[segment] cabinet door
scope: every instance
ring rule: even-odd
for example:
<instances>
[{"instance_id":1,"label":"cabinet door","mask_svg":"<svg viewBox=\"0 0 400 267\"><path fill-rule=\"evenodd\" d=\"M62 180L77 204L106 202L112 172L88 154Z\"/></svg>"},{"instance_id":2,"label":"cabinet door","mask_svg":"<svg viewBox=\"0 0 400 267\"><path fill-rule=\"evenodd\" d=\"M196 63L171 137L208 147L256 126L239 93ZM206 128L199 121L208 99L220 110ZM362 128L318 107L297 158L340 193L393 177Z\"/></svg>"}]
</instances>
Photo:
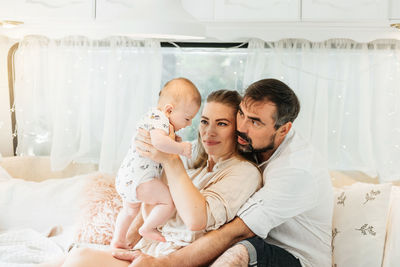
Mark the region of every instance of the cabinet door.
<instances>
[{"instance_id":1,"label":"cabinet door","mask_svg":"<svg viewBox=\"0 0 400 267\"><path fill-rule=\"evenodd\" d=\"M400 20L400 1L398 0L391 0L390 7L390 19L393 19Z\"/></svg>"},{"instance_id":2,"label":"cabinet door","mask_svg":"<svg viewBox=\"0 0 400 267\"><path fill-rule=\"evenodd\" d=\"M153 1L145 3L146 0L96 0L96 19L105 20L115 19L122 20L127 20L132 19L133 14L137 14L137 10L144 7L148 7L152 5L156 5L158 1ZM185 10L191 15L195 18L202 21L209 21L214 19L214 0L181 0L181 4L184 10ZM140 13L141 16L147 16L145 15L153 16L158 13L163 11L161 10L159 5L153 7L154 12L152 14L148 14ZM168 8L168 2L172 1L163 0L158 4L164 4L161 8ZM148 8L143 12L148 12Z\"/></svg>"},{"instance_id":3,"label":"cabinet door","mask_svg":"<svg viewBox=\"0 0 400 267\"><path fill-rule=\"evenodd\" d=\"M300 0L224 0L215 0L215 17L216 21L237 21L258 22L281 21L298 21L300 18Z\"/></svg>"},{"instance_id":4,"label":"cabinet door","mask_svg":"<svg viewBox=\"0 0 400 267\"><path fill-rule=\"evenodd\" d=\"M96 19L128 19L132 17L132 12L135 8L135 1L127 0L97 0L96 3Z\"/></svg>"},{"instance_id":5,"label":"cabinet door","mask_svg":"<svg viewBox=\"0 0 400 267\"><path fill-rule=\"evenodd\" d=\"M94 16L94 6L95 0L0 0L0 17L7 19L27 20L58 19L92 19Z\"/></svg>"},{"instance_id":6,"label":"cabinet door","mask_svg":"<svg viewBox=\"0 0 400 267\"><path fill-rule=\"evenodd\" d=\"M388 20L388 0L302 0L302 19L305 21L328 21L332 22L349 21L358 21L362 20L365 21Z\"/></svg>"},{"instance_id":7,"label":"cabinet door","mask_svg":"<svg viewBox=\"0 0 400 267\"><path fill-rule=\"evenodd\" d=\"M215 19L214 10L214 0L182 0L182 5L185 10L194 17L200 21L212 21Z\"/></svg>"},{"instance_id":8,"label":"cabinet door","mask_svg":"<svg viewBox=\"0 0 400 267\"><path fill-rule=\"evenodd\" d=\"M0 20L9 19L15 19L16 17L16 9L17 11L16 3L15 1L7 0L0 0Z\"/></svg>"}]
</instances>

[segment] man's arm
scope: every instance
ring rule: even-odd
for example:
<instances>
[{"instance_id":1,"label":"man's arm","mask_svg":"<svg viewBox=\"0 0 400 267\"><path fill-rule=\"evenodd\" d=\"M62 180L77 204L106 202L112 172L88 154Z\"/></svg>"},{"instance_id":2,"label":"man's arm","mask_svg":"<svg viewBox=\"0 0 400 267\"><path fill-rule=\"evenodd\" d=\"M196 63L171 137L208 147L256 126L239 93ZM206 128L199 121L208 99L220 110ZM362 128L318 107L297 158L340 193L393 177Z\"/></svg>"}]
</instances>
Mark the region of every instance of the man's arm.
<instances>
[{"instance_id":1,"label":"man's arm","mask_svg":"<svg viewBox=\"0 0 400 267\"><path fill-rule=\"evenodd\" d=\"M208 233L191 244L173 253L159 259L164 265L162 266L180 266L184 267L199 266L206 266L210 264L219 256L236 243L244 239L254 236L253 232L252 232L238 216L234 220L218 229Z\"/></svg>"},{"instance_id":2,"label":"man's arm","mask_svg":"<svg viewBox=\"0 0 400 267\"><path fill-rule=\"evenodd\" d=\"M218 229L208 233L191 244L167 256L167 260L170 265L168 266L202 266L211 264L215 259L234 244L244 239L254 236L254 234L238 216L234 220Z\"/></svg>"},{"instance_id":3,"label":"man's arm","mask_svg":"<svg viewBox=\"0 0 400 267\"><path fill-rule=\"evenodd\" d=\"M218 229L210 232L200 238L191 244L172 253L166 256L155 258L137 251L131 252L114 252L113 256L119 259L130 261L133 263L128 267L157 267L155 266L171 267L180 266L184 267L201 266L207 266L213 262L216 258L233 245L241 240L254 236L253 232L252 232L238 216L234 220Z\"/></svg>"}]
</instances>

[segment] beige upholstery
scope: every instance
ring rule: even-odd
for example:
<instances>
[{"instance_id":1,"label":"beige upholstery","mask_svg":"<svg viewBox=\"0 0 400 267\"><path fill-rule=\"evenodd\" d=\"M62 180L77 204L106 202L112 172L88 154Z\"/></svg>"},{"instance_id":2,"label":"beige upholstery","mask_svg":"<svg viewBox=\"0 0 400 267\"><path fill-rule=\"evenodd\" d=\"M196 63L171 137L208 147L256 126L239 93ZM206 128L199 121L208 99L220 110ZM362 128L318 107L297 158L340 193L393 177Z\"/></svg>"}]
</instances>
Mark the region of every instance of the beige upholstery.
<instances>
[{"instance_id":1,"label":"beige upholstery","mask_svg":"<svg viewBox=\"0 0 400 267\"><path fill-rule=\"evenodd\" d=\"M62 178L75 176L81 174L85 174L99 170L96 164L90 164L72 163L66 167L63 171L51 171L50 162L50 157L24 156L17 156L15 157L5 157L0 161L0 165L14 178L21 178L26 180L35 181L41 181L52 178Z\"/></svg>"},{"instance_id":2,"label":"beige upholstery","mask_svg":"<svg viewBox=\"0 0 400 267\"><path fill-rule=\"evenodd\" d=\"M358 171L330 171L331 181L332 179L332 185L337 188L340 188L344 186L350 185L354 183L359 182L376 184L380 183L378 177L371 177L362 172ZM400 180L395 181L391 183L400 186Z\"/></svg>"},{"instance_id":3,"label":"beige upholstery","mask_svg":"<svg viewBox=\"0 0 400 267\"><path fill-rule=\"evenodd\" d=\"M344 186L350 185L356 182L360 182L378 184L379 182L378 177L371 177L362 172L356 171L330 171L331 181L332 179L332 185L335 187L340 188Z\"/></svg>"},{"instance_id":4,"label":"beige upholstery","mask_svg":"<svg viewBox=\"0 0 400 267\"><path fill-rule=\"evenodd\" d=\"M50 162L50 157L24 156L18 156L16 157L5 157L0 161L0 165L13 177L33 181L42 181L51 178L60 178L71 177L76 175L89 173L98 170L98 166L95 164L90 164L72 163L65 169L61 171L51 171ZM338 188L358 182L372 183L376 184L380 182L377 177L371 177L359 171L330 171L333 186ZM392 183L400 186L400 180Z\"/></svg>"}]
</instances>

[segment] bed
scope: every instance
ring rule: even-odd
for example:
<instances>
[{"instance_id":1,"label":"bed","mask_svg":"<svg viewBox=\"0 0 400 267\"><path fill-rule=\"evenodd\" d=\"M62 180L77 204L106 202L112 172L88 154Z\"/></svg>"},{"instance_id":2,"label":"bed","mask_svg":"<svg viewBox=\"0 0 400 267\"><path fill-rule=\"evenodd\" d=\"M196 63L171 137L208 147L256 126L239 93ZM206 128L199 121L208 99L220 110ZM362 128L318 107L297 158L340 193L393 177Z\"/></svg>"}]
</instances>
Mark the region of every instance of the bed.
<instances>
[{"instance_id":1,"label":"bed","mask_svg":"<svg viewBox=\"0 0 400 267\"><path fill-rule=\"evenodd\" d=\"M50 171L50 160L46 157L9 157L0 159L0 209L1 213L0 220L0 266L30 266L34 263L39 263L64 254L68 251L75 238L77 224L88 183L96 174L97 166L92 164L70 164L64 171L54 172Z\"/></svg>"},{"instance_id":2,"label":"bed","mask_svg":"<svg viewBox=\"0 0 400 267\"><path fill-rule=\"evenodd\" d=\"M5 157L0 160L0 239L0 267L27 266L49 260L54 257L66 254L73 244L86 244L105 248L111 239L115 220L122 203L113 186L114 176L97 172L97 166L93 164L81 164L73 163L61 172L51 172L49 157ZM400 183L386 184L379 184L377 177L369 177L359 172L330 171L335 193L332 235L333 258L334 266L372 266L395 267L400 266L400 216Z\"/></svg>"}]
</instances>

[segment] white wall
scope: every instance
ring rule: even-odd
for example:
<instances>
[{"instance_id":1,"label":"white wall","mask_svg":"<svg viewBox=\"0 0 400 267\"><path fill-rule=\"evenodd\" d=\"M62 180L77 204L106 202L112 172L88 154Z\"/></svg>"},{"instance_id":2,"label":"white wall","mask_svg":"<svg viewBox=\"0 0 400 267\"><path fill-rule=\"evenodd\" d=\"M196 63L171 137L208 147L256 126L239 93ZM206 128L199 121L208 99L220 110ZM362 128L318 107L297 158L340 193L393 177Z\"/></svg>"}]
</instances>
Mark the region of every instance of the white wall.
<instances>
[{"instance_id":1,"label":"white wall","mask_svg":"<svg viewBox=\"0 0 400 267\"><path fill-rule=\"evenodd\" d=\"M12 156L13 154L12 136L10 112L9 99L8 74L7 65L7 57L10 47L16 42L12 40L2 36L0 36L0 153L4 156Z\"/></svg>"}]
</instances>

